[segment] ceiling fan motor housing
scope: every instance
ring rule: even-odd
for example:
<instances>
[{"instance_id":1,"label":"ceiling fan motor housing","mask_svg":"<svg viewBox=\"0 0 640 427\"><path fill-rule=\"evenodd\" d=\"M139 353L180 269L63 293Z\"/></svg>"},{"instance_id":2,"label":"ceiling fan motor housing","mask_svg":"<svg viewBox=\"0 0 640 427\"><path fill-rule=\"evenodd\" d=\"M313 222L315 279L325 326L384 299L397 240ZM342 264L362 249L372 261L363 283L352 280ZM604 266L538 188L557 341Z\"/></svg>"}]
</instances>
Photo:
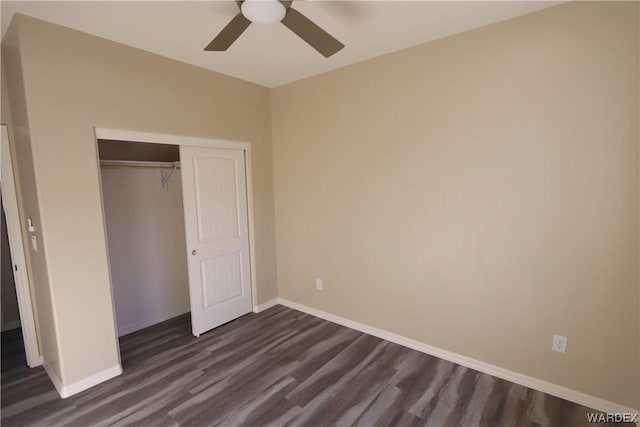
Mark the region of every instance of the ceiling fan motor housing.
<instances>
[{"instance_id":1,"label":"ceiling fan motor housing","mask_svg":"<svg viewBox=\"0 0 640 427\"><path fill-rule=\"evenodd\" d=\"M278 0L244 0L241 5L241 11L243 15L253 23L262 24L271 24L279 22L285 17L286 9L282 3Z\"/></svg>"}]
</instances>

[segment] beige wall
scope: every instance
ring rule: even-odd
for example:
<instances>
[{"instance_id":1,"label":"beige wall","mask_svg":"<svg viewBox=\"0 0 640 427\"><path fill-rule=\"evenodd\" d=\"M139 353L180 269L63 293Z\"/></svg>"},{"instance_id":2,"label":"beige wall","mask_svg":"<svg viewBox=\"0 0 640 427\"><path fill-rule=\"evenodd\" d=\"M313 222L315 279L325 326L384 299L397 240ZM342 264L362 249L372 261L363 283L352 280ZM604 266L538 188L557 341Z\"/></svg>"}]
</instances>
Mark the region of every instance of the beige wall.
<instances>
[{"instance_id":1,"label":"beige wall","mask_svg":"<svg viewBox=\"0 0 640 427\"><path fill-rule=\"evenodd\" d=\"M24 78L24 105L14 106L14 98L10 95L13 110L21 109L28 121L29 138L23 138L25 145L31 147L37 195L29 206L25 206L25 215L41 215L36 222L42 233L40 257L46 253L46 262L33 263L39 275L33 281L43 287L48 277L60 358L59 371L63 384L70 384L113 366L118 362L99 187L94 126L150 132L245 141L252 142L253 174L258 302L264 302L276 296L272 170L269 90L262 87L24 16L15 16L9 32L19 35L14 45L19 49L20 61L11 60L11 66L23 68L7 75L10 93L20 87L20 79ZM23 182L22 193L35 188ZM3 45L3 56L10 45Z\"/></svg>"},{"instance_id":2,"label":"beige wall","mask_svg":"<svg viewBox=\"0 0 640 427\"><path fill-rule=\"evenodd\" d=\"M42 240L40 213L38 198L39 189L36 184L28 117L26 105L25 92L18 28L14 25L9 28L2 42L2 122L7 125L14 169L14 176L17 192L17 198L25 251L25 258L32 298L32 304L39 350L43 358L59 377L61 371L56 322L47 269L46 255L43 247L37 252L31 251L25 218L31 217L36 227L35 234L39 242Z\"/></svg>"},{"instance_id":3,"label":"beige wall","mask_svg":"<svg viewBox=\"0 0 640 427\"><path fill-rule=\"evenodd\" d=\"M272 99L279 296L421 341L425 343L631 407L640 407L639 379L639 257L638 2L610 3L575 2L405 50L274 89ZM569 337L566 355L550 351L553 333ZM324 292L315 291L315 277L324 279Z\"/></svg>"}]
</instances>

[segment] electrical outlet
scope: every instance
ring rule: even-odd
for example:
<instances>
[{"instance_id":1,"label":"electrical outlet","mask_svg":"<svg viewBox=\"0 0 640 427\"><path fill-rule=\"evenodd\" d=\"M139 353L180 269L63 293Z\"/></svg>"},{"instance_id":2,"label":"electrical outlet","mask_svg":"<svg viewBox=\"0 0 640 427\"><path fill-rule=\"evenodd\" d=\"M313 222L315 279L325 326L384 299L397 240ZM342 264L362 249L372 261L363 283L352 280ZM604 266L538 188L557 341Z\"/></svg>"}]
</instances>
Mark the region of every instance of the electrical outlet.
<instances>
[{"instance_id":1,"label":"electrical outlet","mask_svg":"<svg viewBox=\"0 0 640 427\"><path fill-rule=\"evenodd\" d=\"M317 278L316 281L316 289L319 290L323 290L323 283L322 279Z\"/></svg>"},{"instance_id":2,"label":"electrical outlet","mask_svg":"<svg viewBox=\"0 0 640 427\"><path fill-rule=\"evenodd\" d=\"M567 337L556 335L554 335L553 338L552 346L552 350L563 353L566 353L567 341Z\"/></svg>"}]
</instances>

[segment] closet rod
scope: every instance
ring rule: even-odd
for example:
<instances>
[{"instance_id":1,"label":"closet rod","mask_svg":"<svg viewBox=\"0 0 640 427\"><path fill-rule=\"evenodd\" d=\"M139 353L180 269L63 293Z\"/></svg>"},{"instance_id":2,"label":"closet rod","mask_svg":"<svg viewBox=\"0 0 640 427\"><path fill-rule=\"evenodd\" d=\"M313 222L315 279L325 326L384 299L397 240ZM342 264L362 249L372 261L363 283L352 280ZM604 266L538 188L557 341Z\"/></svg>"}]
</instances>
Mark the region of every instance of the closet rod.
<instances>
[{"instance_id":1,"label":"closet rod","mask_svg":"<svg viewBox=\"0 0 640 427\"><path fill-rule=\"evenodd\" d=\"M111 160L101 160L99 165L103 168L155 168L153 169L161 168L165 168L172 169L175 167L180 170L180 161L172 162L162 162L140 161L133 161Z\"/></svg>"}]
</instances>

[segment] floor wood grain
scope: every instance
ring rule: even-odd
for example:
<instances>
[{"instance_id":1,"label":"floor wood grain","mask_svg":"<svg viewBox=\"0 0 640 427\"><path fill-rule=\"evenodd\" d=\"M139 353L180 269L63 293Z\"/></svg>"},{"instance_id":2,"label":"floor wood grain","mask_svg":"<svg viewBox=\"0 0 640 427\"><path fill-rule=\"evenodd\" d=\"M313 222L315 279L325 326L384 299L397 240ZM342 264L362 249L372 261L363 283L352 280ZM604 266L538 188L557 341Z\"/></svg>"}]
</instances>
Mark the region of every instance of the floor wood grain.
<instances>
[{"instance_id":1,"label":"floor wood grain","mask_svg":"<svg viewBox=\"0 0 640 427\"><path fill-rule=\"evenodd\" d=\"M27 369L19 330L2 333L1 426L366 426L586 426L589 409L443 360L438 359L285 307L277 306L259 314L250 314L220 327L198 338L191 336L188 314L120 338L123 375L67 399L60 398L42 368Z\"/></svg>"}]
</instances>

